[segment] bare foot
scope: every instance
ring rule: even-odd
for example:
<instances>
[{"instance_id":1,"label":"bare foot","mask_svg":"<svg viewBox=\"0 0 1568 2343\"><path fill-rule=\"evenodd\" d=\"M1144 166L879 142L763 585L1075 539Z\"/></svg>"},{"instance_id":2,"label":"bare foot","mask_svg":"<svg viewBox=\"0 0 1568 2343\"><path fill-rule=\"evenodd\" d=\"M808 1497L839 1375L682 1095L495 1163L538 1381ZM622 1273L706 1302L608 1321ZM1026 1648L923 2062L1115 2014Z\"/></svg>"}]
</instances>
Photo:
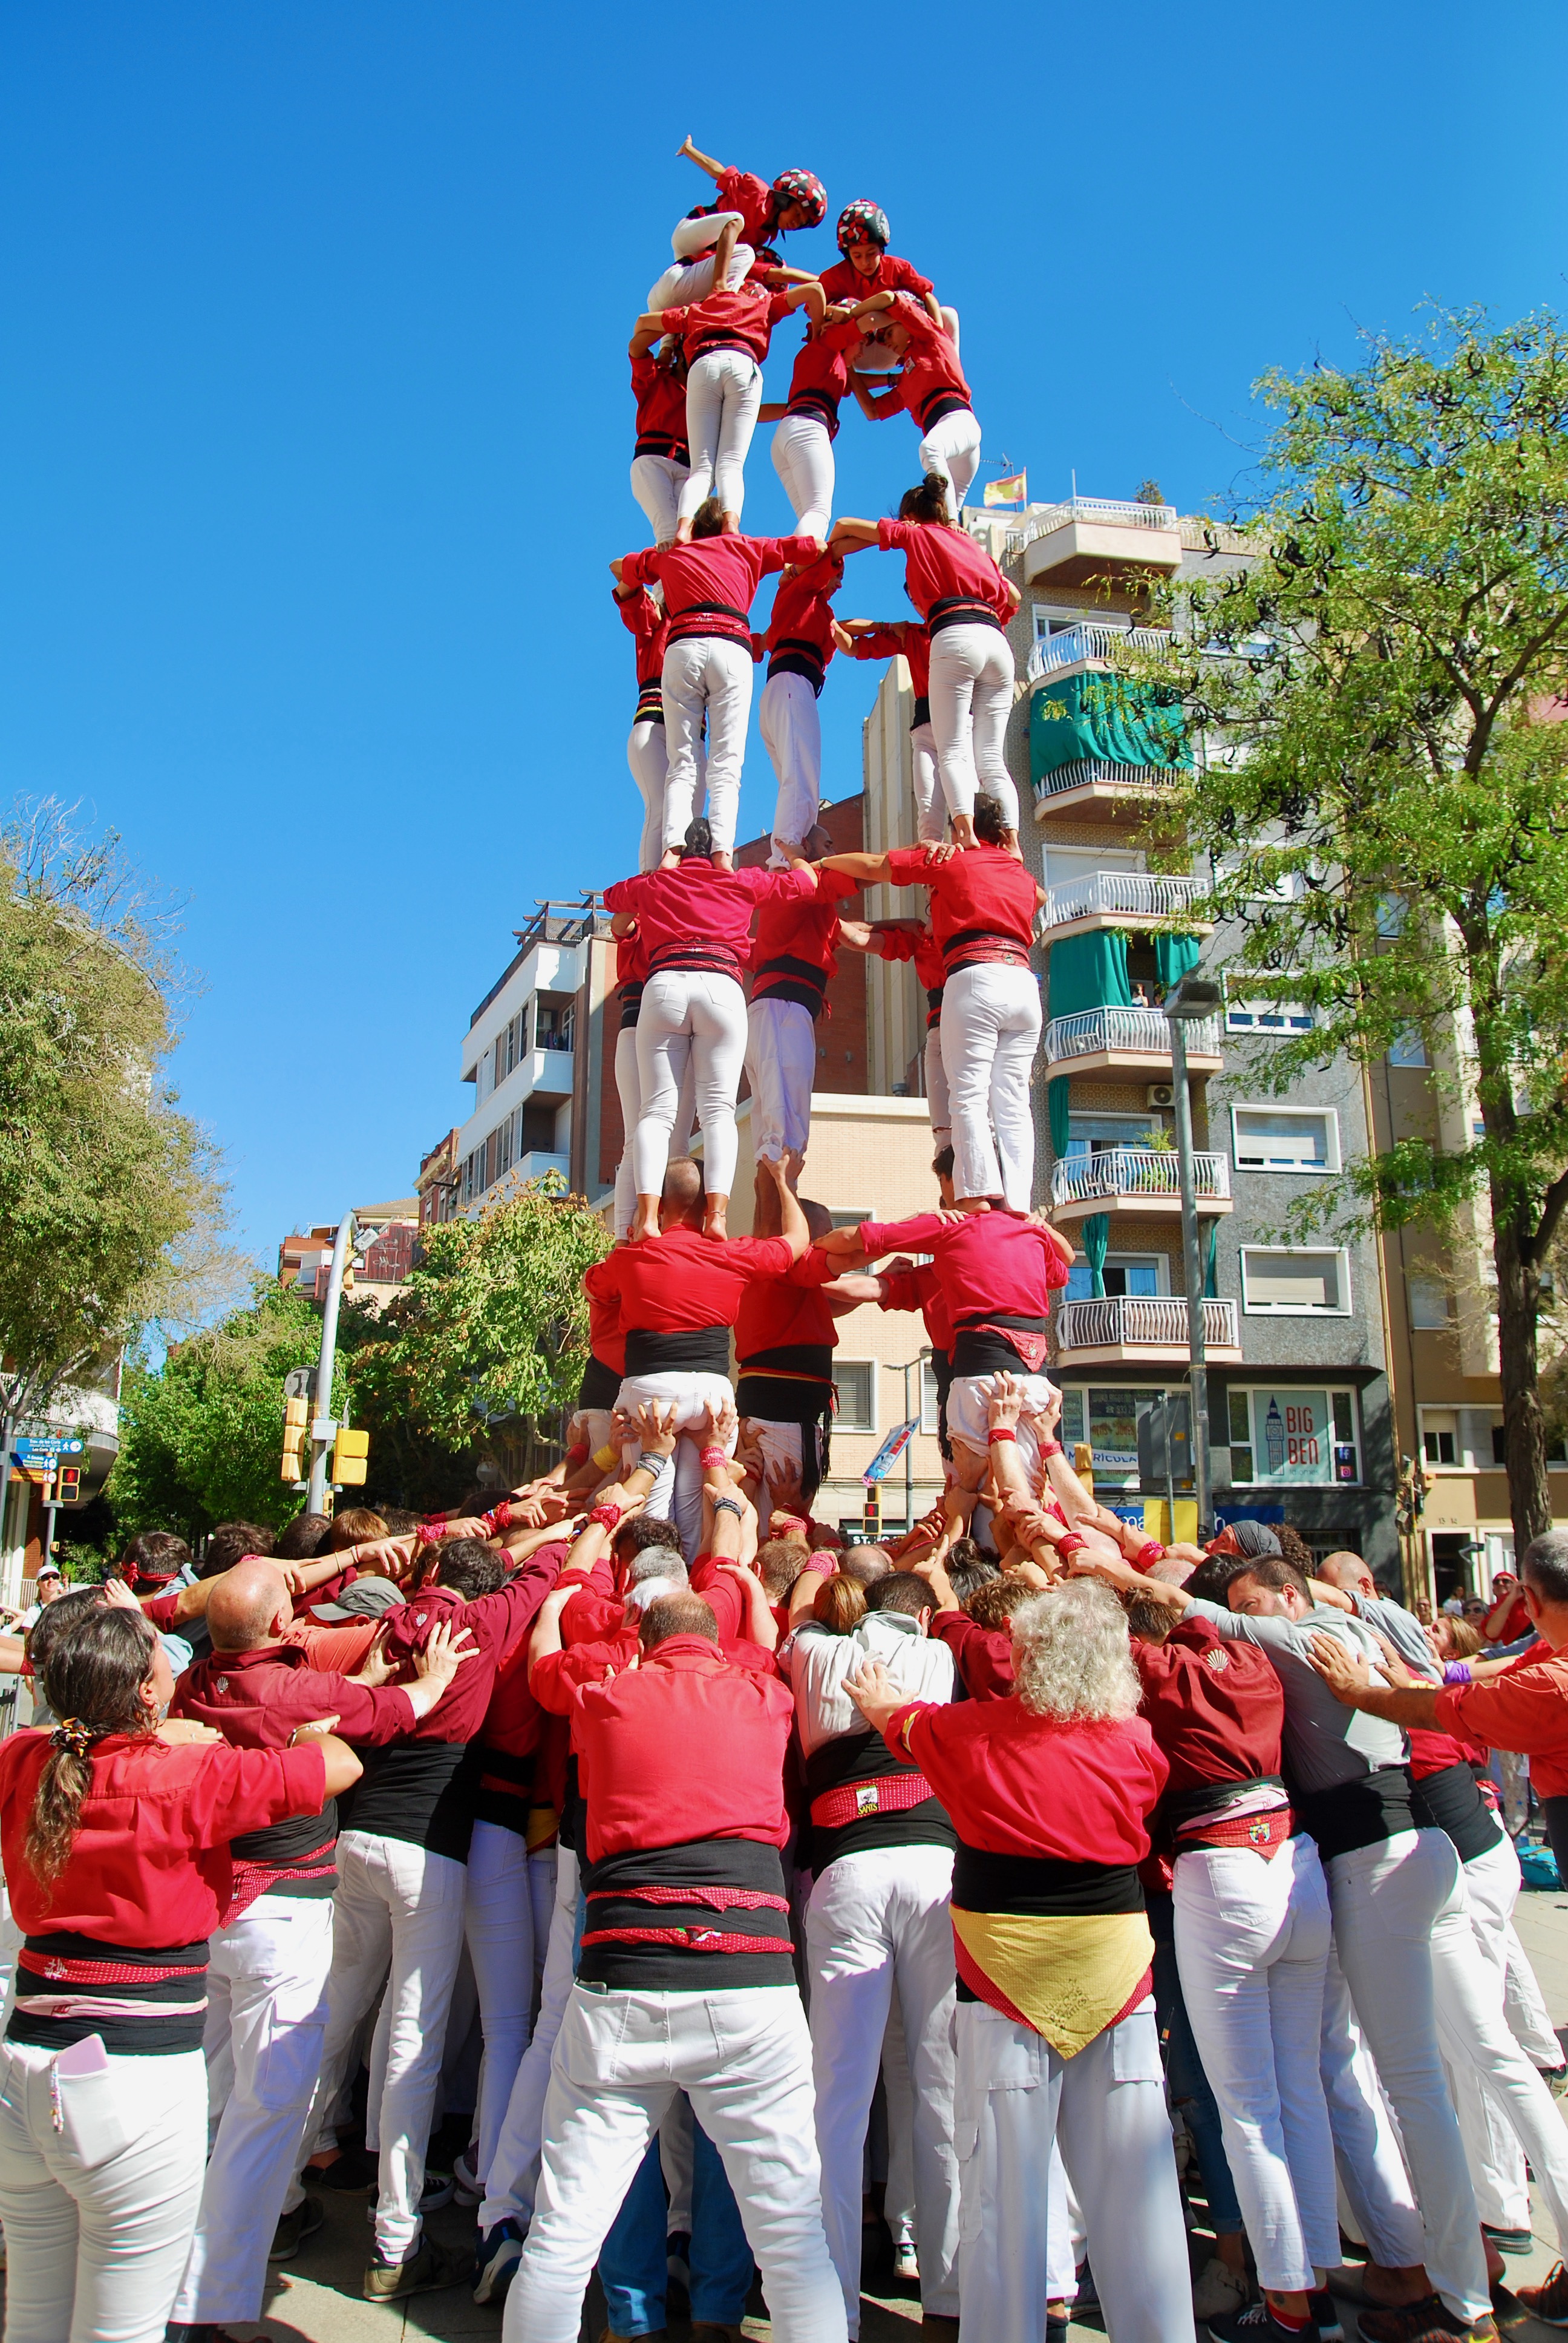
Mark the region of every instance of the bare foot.
<instances>
[{"instance_id":1,"label":"bare foot","mask_svg":"<svg viewBox=\"0 0 1568 2343\"><path fill-rule=\"evenodd\" d=\"M727 1218L724 1211L716 1211L710 1208L705 1218L703 1232L704 1237L722 1242L727 1240Z\"/></svg>"}]
</instances>

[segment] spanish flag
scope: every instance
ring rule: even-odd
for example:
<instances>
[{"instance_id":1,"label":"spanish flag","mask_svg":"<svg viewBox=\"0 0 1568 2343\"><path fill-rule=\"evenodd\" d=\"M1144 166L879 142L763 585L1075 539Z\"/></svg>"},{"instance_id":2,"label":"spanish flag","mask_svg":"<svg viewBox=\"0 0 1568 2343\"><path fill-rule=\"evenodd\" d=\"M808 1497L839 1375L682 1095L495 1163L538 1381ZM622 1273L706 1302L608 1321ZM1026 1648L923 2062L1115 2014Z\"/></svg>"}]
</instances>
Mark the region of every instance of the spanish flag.
<instances>
[{"instance_id":1,"label":"spanish flag","mask_svg":"<svg viewBox=\"0 0 1568 2343\"><path fill-rule=\"evenodd\" d=\"M1018 474L986 483L984 487L983 502L986 508L1012 505L1028 505L1027 470Z\"/></svg>"}]
</instances>

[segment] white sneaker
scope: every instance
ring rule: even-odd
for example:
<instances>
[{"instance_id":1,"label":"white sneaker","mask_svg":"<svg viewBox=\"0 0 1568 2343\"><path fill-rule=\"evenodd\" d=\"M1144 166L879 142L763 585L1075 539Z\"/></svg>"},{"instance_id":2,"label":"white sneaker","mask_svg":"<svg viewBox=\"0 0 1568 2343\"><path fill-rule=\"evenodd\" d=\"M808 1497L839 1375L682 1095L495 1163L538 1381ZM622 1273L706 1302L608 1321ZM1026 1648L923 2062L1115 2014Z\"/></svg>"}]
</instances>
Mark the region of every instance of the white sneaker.
<instances>
[{"instance_id":1,"label":"white sneaker","mask_svg":"<svg viewBox=\"0 0 1568 2343\"><path fill-rule=\"evenodd\" d=\"M918 2283L920 2273L917 2247L912 2240L895 2241L893 2251L893 2269L895 2277L901 2280Z\"/></svg>"},{"instance_id":2,"label":"white sneaker","mask_svg":"<svg viewBox=\"0 0 1568 2343\"><path fill-rule=\"evenodd\" d=\"M1192 2286L1193 2316L1200 2322L1240 2310L1249 2300L1250 2289L1245 2280L1232 2272L1217 2256L1211 2256Z\"/></svg>"},{"instance_id":3,"label":"white sneaker","mask_svg":"<svg viewBox=\"0 0 1568 2343\"><path fill-rule=\"evenodd\" d=\"M473 2160L475 2150L471 2146L454 2159L453 2177L455 2187L455 2201L461 2206L471 2207L483 2201L484 2190L478 2179Z\"/></svg>"}]
</instances>

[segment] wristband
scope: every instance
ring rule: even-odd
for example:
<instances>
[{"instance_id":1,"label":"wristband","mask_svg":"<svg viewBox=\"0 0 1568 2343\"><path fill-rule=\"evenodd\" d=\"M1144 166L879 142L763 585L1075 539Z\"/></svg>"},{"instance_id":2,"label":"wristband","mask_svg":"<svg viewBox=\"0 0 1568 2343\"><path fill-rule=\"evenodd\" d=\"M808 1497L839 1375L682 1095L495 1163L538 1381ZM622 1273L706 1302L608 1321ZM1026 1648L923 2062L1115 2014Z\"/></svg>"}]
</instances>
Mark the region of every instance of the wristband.
<instances>
[{"instance_id":1,"label":"wristband","mask_svg":"<svg viewBox=\"0 0 1568 2343\"><path fill-rule=\"evenodd\" d=\"M810 1554L802 1568L802 1574L812 1574L825 1578L838 1575L836 1557L827 1551L819 1551Z\"/></svg>"},{"instance_id":2,"label":"wristband","mask_svg":"<svg viewBox=\"0 0 1568 2343\"><path fill-rule=\"evenodd\" d=\"M1065 1453L1063 1444L1059 1441L1052 1440L1038 1443L1038 1454L1044 1460Z\"/></svg>"},{"instance_id":3,"label":"wristband","mask_svg":"<svg viewBox=\"0 0 1568 2343\"><path fill-rule=\"evenodd\" d=\"M1132 1558L1132 1565L1141 1571L1152 1568L1154 1564L1165 1559L1166 1548L1157 1540L1150 1539L1141 1545Z\"/></svg>"},{"instance_id":4,"label":"wristband","mask_svg":"<svg viewBox=\"0 0 1568 2343\"><path fill-rule=\"evenodd\" d=\"M483 1517L492 1536L509 1528L512 1519L510 1499L502 1501Z\"/></svg>"},{"instance_id":5,"label":"wristband","mask_svg":"<svg viewBox=\"0 0 1568 2343\"><path fill-rule=\"evenodd\" d=\"M417 1526L417 1534L420 1544L426 1545L436 1545L442 1543L446 1525L444 1521L420 1521Z\"/></svg>"},{"instance_id":6,"label":"wristband","mask_svg":"<svg viewBox=\"0 0 1568 2343\"><path fill-rule=\"evenodd\" d=\"M704 1470L727 1468L729 1460L726 1449L716 1444L700 1450L699 1461Z\"/></svg>"},{"instance_id":7,"label":"wristband","mask_svg":"<svg viewBox=\"0 0 1568 2343\"><path fill-rule=\"evenodd\" d=\"M712 1508L715 1513L721 1511L732 1513L739 1519L744 1519L744 1509L739 1502L729 1497L721 1497L715 1500Z\"/></svg>"},{"instance_id":8,"label":"wristband","mask_svg":"<svg viewBox=\"0 0 1568 2343\"><path fill-rule=\"evenodd\" d=\"M592 1462L600 1472L608 1472L619 1459L619 1450L608 1443L594 1453Z\"/></svg>"},{"instance_id":9,"label":"wristband","mask_svg":"<svg viewBox=\"0 0 1568 2343\"><path fill-rule=\"evenodd\" d=\"M598 1523L612 1532L618 1527L622 1516L623 1509L611 1502L606 1501L593 1507L587 1517L589 1523Z\"/></svg>"},{"instance_id":10,"label":"wristband","mask_svg":"<svg viewBox=\"0 0 1568 2343\"><path fill-rule=\"evenodd\" d=\"M1470 1662L1463 1660L1457 1660L1445 1663L1443 1670L1444 1684L1469 1684L1473 1681L1473 1670Z\"/></svg>"},{"instance_id":11,"label":"wristband","mask_svg":"<svg viewBox=\"0 0 1568 2343\"><path fill-rule=\"evenodd\" d=\"M1088 1540L1080 1534L1070 1532L1056 1543L1056 1553L1060 1557L1068 1558L1087 1546Z\"/></svg>"},{"instance_id":12,"label":"wristband","mask_svg":"<svg viewBox=\"0 0 1568 2343\"><path fill-rule=\"evenodd\" d=\"M1015 1429L1004 1427L996 1427L990 1430L988 1435L988 1444L996 1444L1000 1443L1016 1443L1017 1435Z\"/></svg>"},{"instance_id":13,"label":"wristband","mask_svg":"<svg viewBox=\"0 0 1568 2343\"><path fill-rule=\"evenodd\" d=\"M588 1443L584 1441L568 1448L564 1461L568 1471L577 1470L583 1463L588 1461L591 1453Z\"/></svg>"}]
</instances>

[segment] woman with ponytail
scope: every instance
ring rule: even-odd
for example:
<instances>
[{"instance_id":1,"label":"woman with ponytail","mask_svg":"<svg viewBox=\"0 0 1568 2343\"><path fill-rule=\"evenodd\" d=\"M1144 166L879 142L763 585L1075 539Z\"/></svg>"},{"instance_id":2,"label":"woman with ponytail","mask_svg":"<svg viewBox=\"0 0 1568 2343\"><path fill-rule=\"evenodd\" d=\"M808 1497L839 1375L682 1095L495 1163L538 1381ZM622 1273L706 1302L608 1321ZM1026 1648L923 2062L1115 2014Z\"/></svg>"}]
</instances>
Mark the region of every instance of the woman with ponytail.
<instances>
[{"instance_id":1,"label":"woman with ponytail","mask_svg":"<svg viewBox=\"0 0 1568 2343\"><path fill-rule=\"evenodd\" d=\"M195 2227L206 2152L207 2076L202 2050L209 1936L224 1919L234 1884L229 1839L290 1817L314 1815L359 1776L359 1761L322 1720L281 1751L240 1751L205 1725L163 1722L175 1678L156 1634L138 1611L100 1602L77 1609L34 1660L55 1726L19 1732L0 1745L0 1849L14 1919L23 1934L14 2007L0 2050L0 2211L7 2248L7 2333L30 2338L113 2336L117 2343L162 2343Z\"/></svg>"}]
</instances>

